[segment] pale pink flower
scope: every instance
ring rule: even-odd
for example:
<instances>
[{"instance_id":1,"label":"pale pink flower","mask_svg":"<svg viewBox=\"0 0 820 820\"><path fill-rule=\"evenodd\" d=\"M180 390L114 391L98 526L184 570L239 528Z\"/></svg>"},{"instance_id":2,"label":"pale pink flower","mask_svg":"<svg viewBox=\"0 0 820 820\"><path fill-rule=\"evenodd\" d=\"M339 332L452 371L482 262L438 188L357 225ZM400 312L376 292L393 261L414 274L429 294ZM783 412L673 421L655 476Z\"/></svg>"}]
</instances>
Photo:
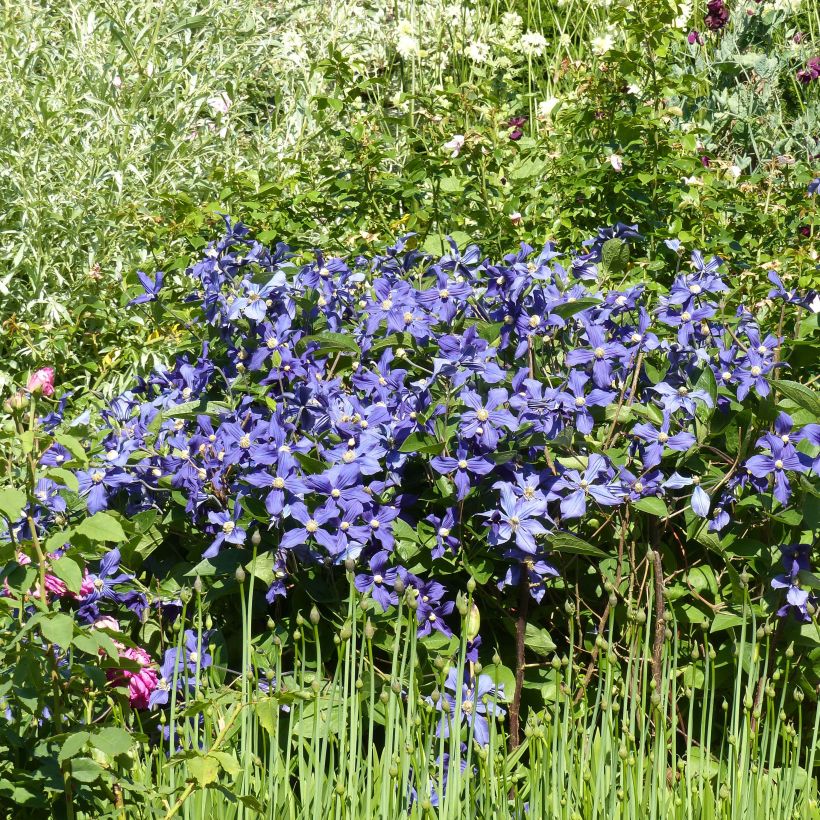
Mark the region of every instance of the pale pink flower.
<instances>
[{"instance_id":1,"label":"pale pink flower","mask_svg":"<svg viewBox=\"0 0 820 820\"><path fill-rule=\"evenodd\" d=\"M54 369L51 367L45 367L34 372L29 378L26 386L26 390L33 394L40 393L46 396L51 396L54 392Z\"/></svg>"}]
</instances>

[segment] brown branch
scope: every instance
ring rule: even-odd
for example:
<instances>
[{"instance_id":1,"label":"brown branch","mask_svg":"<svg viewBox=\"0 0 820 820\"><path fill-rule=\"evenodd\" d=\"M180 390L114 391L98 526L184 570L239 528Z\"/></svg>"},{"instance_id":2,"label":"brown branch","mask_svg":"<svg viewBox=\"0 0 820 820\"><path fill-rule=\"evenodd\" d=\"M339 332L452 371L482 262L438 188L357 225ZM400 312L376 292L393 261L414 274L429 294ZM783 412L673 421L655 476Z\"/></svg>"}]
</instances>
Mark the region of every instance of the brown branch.
<instances>
[{"instance_id":1,"label":"brown branch","mask_svg":"<svg viewBox=\"0 0 820 820\"><path fill-rule=\"evenodd\" d=\"M659 547L659 535L656 522L652 521L650 525L650 537L654 570L655 602L655 626L652 659L653 676L656 684L656 690L660 696L662 679L661 660L666 627L664 614L665 606L663 567Z\"/></svg>"},{"instance_id":2,"label":"brown branch","mask_svg":"<svg viewBox=\"0 0 820 820\"><path fill-rule=\"evenodd\" d=\"M510 748L515 750L520 744L520 711L525 669L525 637L530 594L527 567L522 563L519 584L519 603L516 624L516 664L515 689L510 709Z\"/></svg>"}]
</instances>

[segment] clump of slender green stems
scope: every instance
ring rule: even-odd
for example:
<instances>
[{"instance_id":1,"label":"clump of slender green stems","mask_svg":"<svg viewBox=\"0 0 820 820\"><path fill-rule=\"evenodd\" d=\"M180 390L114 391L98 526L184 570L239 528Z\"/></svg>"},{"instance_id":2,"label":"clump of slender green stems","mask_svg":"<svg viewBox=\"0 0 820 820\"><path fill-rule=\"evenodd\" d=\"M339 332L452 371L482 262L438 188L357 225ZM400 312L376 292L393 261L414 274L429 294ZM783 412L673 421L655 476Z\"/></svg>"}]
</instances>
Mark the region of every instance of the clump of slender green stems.
<instances>
[{"instance_id":1,"label":"clump of slender green stems","mask_svg":"<svg viewBox=\"0 0 820 820\"><path fill-rule=\"evenodd\" d=\"M241 671L215 669L188 704L172 698L159 741L139 754L131 777L124 777L121 817L238 818L495 818L499 817L610 818L813 818L819 816L815 756L820 715L798 686L790 655L772 674L773 633L758 624L747 596L728 664L717 655L705 630L676 621L674 606L666 605L661 620L664 639L656 656L654 601L631 606L624 634L613 636L615 617L595 640L597 652L590 676L577 648L576 619L568 618L567 652L545 662L540 704L522 712L523 742L513 749L504 713L512 696L502 666L469 662L465 636L454 654L431 657L417 637L412 600L403 600L390 625L375 625L351 583L344 620L334 626L330 640L317 607L291 621L292 633L284 634L272 621L266 638L251 641L253 576L240 583L244 629ZM493 681L487 707L488 743L476 743L475 702L446 686L449 669L468 682L485 675ZM185 611L203 636L201 593L197 593ZM730 674L734 680L732 700L716 699L717 680ZM441 705L446 694L453 698L450 721ZM685 664L681 662L682 643L691 648Z\"/></svg>"}]
</instances>

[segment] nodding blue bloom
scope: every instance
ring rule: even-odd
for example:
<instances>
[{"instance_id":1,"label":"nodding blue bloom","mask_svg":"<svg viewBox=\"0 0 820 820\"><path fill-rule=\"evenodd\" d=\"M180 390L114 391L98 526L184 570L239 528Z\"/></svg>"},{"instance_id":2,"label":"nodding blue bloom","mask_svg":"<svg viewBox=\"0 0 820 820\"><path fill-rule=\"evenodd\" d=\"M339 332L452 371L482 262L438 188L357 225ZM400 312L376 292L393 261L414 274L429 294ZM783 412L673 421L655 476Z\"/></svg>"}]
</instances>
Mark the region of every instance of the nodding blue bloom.
<instances>
[{"instance_id":1,"label":"nodding blue bloom","mask_svg":"<svg viewBox=\"0 0 820 820\"><path fill-rule=\"evenodd\" d=\"M88 511L93 515L98 512L107 509L111 498L122 488L127 486L133 482L134 478L121 469L98 465L77 473L80 496L85 498Z\"/></svg>"},{"instance_id":2,"label":"nodding blue bloom","mask_svg":"<svg viewBox=\"0 0 820 820\"><path fill-rule=\"evenodd\" d=\"M600 388L606 388L611 386L613 365L619 365L629 358L626 348L618 342L607 342L604 330L596 325L588 325L585 332L590 347L572 350L567 353L565 361L568 366L592 364L592 374L594 383Z\"/></svg>"},{"instance_id":3,"label":"nodding blue bloom","mask_svg":"<svg viewBox=\"0 0 820 820\"><path fill-rule=\"evenodd\" d=\"M437 732L438 736L449 737L451 732L458 736L463 725L472 730L474 740L481 746L488 745L490 738L488 718L506 714L505 710L499 706L499 701L504 701L504 689L503 684L496 685L490 675L480 674L476 680L465 669L465 676L460 686L461 702L460 714L456 714L459 690L458 671L454 668L450 668L444 686L445 691L435 706L438 711L446 712L439 721Z\"/></svg>"},{"instance_id":4,"label":"nodding blue bloom","mask_svg":"<svg viewBox=\"0 0 820 820\"><path fill-rule=\"evenodd\" d=\"M493 449L497 446L499 439L499 430L505 428L512 430L516 429L517 424L511 413L505 409L501 409L508 399L507 391L501 387L489 391L486 401L481 398L477 393L471 390L464 390L459 397L470 409L461 414L461 422L460 433L466 439L476 439L488 449Z\"/></svg>"},{"instance_id":5,"label":"nodding blue bloom","mask_svg":"<svg viewBox=\"0 0 820 820\"><path fill-rule=\"evenodd\" d=\"M646 442L647 446L642 449L642 460L645 469L652 468L661 462L666 448L683 453L692 447L696 441L695 436L683 430L670 436L671 413L665 411L660 429L649 423L642 423L635 426L632 431L633 435L641 441Z\"/></svg>"},{"instance_id":6,"label":"nodding blue bloom","mask_svg":"<svg viewBox=\"0 0 820 820\"><path fill-rule=\"evenodd\" d=\"M771 453L767 455L756 455L747 460L745 467L753 475L758 478L763 478L773 474L774 480L773 495L785 507L791 496L791 486L786 472L804 472L806 468L798 454L791 445L774 436L766 436L766 443Z\"/></svg>"},{"instance_id":7,"label":"nodding blue bloom","mask_svg":"<svg viewBox=\"0 0 820 820\"><path fill-rule=\"evenodd\" d=\"M517 548L523 552L533 555L539 550L535 540L536 536L546 534L549 530L540 522L544 520L549 521L546 511L546 503L542 501L530 500L516 496L510 484L503 484L500 489L500 510L482 514L491 519L490 543L495 544L503 544L513 540Z\"/></svg>"},{"instance_id":8,"label":"nodding blue bloom","mask_svg":"<svg viewBox=\"0 0 820 820\"><path fill-rule=\"evenodd\" d=\"M121 554L118 548L113 548L102 558L97 574L90 573L84 578L79 594L80 606L78 610L78 618L85 623L92 623L100 617L99 604L106 602L124 605L140 617L147 604L145 595L133 589L122 589L123 586L134 580L134 576L128 573L120 572Z\"/></svg>"},{"instance_id":9,"label":"nodding blue bloom","mask_svg":"<svg viewBox=\"0 0 820 820\"><path fill-rule=\"evenodd\" d=\"M443 601L445 590L442 585L434 581L422 582L417 585L416 614L418 626L417 637L423 637L430 634L434 630L441 632L446 637L452 637L453 633L444 619L454 610L454 601Z\"/></svg>"},{"instance_id":10,"label":"nodding blue bloom","mask_svg":"<svg viewBox=\"0 0 820 820\"><path fill-rule=\"evenodd\" d=\"M809 184L807 188L807 194L810 196L814 196L820 189L820 177L819 177L812 180Z\"/></svg>"},{"instance_id":11,"label":"nodding blue bloom","mask_svg":"<svg viewBox=\"0 0 820 820\"><path fill-rule=\"evenodd\" d=\"M448 508L442 517L432 514L428 515L424 520L433 526L436 542L436 546L432 549L431 554L434 559L442 557L447 552L456 553L459 545L459 540L452 534L456 524L456 518L454 508Z\"/></svg>"},{"instance_id":12,"label":"nodding blue bloom","mask_svg":"<svg viewBox=\"0 0 820 820\"><path fill-rule=\"evenodd\" d=\"M438 272L436 287L423 291L417 294L418 303L443 322L451 322L455 316L473 292L472 286L468 283L448 278L444 272Z\"/></svg>"},{"instance_id":13,"label":"nodding blue bloom","mask_svg":"<svg viewBox=\"0 0 820 820\"><path fill-rule=\"evenodd\" d=\"M400 576L398 568L388 566L389 554L385 549L374 554L369 561L370 572L356 574L354 581L355 588L362 593L370 593L372 597L379 605L384 613L391 606L397 605L399 600L398 594L394 589L395 582Z\"/></svg>"},{"instance_id":14,"label":"nodding blue bloom","mask_svg":"<svg viewBox=\"0 0 820 820\"><path fill-rule=\"evenodd\" d=\"M773 589L787 589L786 601L777 613L781 618L793 612L798 621L811 622L811 617L808 611L809 602L816 603L816 598L800 586L799 575L801 571L810 572L809 554L811 545L805 544L781 545L781 559L786 572L772 580L771 585Z\"/></svg>"},{"instance_id":15,"label":"nodding blue bloom","mask_svg":"<svg viewBox=\"0 0 820 820\"><path fill-rule=\"evenodd\" d=\"M133 298L127 304L130 306L141 304L157 300L160 291L163 286L165 276L163 272L158 272L153 280L142 271L137 271L137 276L145 292Z\"/></svg>"},{"instance_id":16,"label":"nodding blue bloom","mask_svg":"<svg viewBox=\"0 0 820 820\"><path fill-rule=\"evenodd\" d=\"M623 494L614 479L614 471L604 456L595 453L589 457L587 468L582 475L578 470L566 470L553 485L548 498L559 499L562 518L580 518L586 513L587 500L590 496L596 502L605 506L614 506L623 502ZM562 492L569 493L562 496Z\"/></svg>"},{"instance_id":17,"label":"nodding blue bloom","mask_svg":"<svg viewBox=\"0 0 820 820\"><path fill-rule=\"evenodd\" d=\"M665 382L662 382L651 388L660 395L663 409L671 414L681 409L690 417L695 415L696 409L696 401L701 401L709 407L713 405L712 399L706 391L699 389L692 389L684 384L675 387Z\"/></svg>"},{"instance_id":18,"label":"nodding blue bloom","mask_svg":"<svg viewBox=\"0 0 820 820\"><path fill-rule=\"evenodd\" d=\"M246 531L237 524L242 512L241 505L235 500L232 512L226 510L208 513L208 520L212 527L212 532L217 533L210 546L203 553L203 558L210 558L216 556L224 543L239 545L244 544L246 537Z\"/></svg>"},{"instance_id":19,"label":"nodding blue bloom","mask_svg":"<svg viewBox=\"0 0 820 820\"><path fill-rule=\"evenodd\" d=\"M572 418L578 431L585 435L590 433L594 426L594 420L588 408L595 406L605 407L610 405L615 399L615 391L607 391L595 388L586 394L584 388L585 384L589 381L589 377L580 371L572 370L569 375L567 383L568 392L564 391L558 394L565 413Z\"/></svg>"},{"instance_id":20,"label":"nodding blue bloom","mask_svg":"<svg viewBox=\"0 0 820 820\"><path fill-rule=\"evenodd\" d=\"M430 462L433 469L442 474L450 474L455 472L455 483L457 490L457 499L463 501L475 481L474 476L480 477L486 475L494 469L494 463L484 456L470 456L466 446L460 446L456 452L456 457L442 456L434 457Z\"/></svg>"},{"instance_id":21,"label":"nodding blue bloom","mask_svg":"<svg viewBox=\"0 0 820 820\"><path fill-rule=\"evenodd\" d=\"M545 554L540 549L537 554L533 555L521 550L512 549L505 552L505 558L511 560L504 578L499 581L497 585L500 590L508 587L517 588L521 580L522 572L526 573L527 582L531 597L540 604L546 591L546 583L551 578L559 576L559 572L546 558Z\"/></svg>"}]
</instances>

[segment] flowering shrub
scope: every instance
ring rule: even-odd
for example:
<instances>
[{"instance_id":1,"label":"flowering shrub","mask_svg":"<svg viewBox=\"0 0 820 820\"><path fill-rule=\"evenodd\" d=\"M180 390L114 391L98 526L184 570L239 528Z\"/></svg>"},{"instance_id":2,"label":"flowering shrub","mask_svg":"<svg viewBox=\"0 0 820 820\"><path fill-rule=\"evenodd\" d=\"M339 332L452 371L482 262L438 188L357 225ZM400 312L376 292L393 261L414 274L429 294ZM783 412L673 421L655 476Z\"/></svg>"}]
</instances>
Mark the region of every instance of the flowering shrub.
<instances>
[{"instance_id":1,"label":"flowering shrub","mask_svg":"<svg viewBox=\"0 0 820 820\"><path fill-rule=\"evenodd\" d=\"M466 639L465 704L478 692L509 701L510 736L517 741L526 653L547 656L569 642L558 615L565 610L604 629L623 597L629 612L646 591L640 574L653 567L656 602L676 604L681 620L727 629L743 591L753 580L757 616L790 616L796 630L816 612L809 531L817 526L818 397L790 373L816 326L817 296L787 290L771 271L764 299L751 307L734 301L719 259L666 242L660 281L648 282L636 253L643 241L635 225L601 229L577 252L564 254L549 242L539 253L526 245L494 263L472 245L431 260L407 235L374 259L317 256L300 266L283 244L269 249L227 220L227 232L189 271L190 334L201 346L92 413L64 423L66 395L48 416L35 411L53 387L54 373L41 370L7 407L18 432L8 443L22 458L0 500L7 526L6 598L23 647L44 647L58 688L55 705L90 676L99 688L120 688L130 708L153 715L194 695L216 648L230 665L232 617L217 605L222 590L244 582L247 572L265 585L268 611L283 618L288 597L333 608L336 580L346 569L374 623L406 602L428 651L452 652ZM191 631L185 578L210 588L213 630ZM155 310L176 310L160 275L140 278ZM468 722L477 743L487 738L486 713L502 718L506 711L483 700ZM467 635L454 636L456 606L464 614L466 588L474 602ZM5 695L10 719L32 708L18 690ZM474 672L482 653L495 650L496 679ZM608 597L602 612L595 602L602 584ZM185 636L163 647L180 626ZM774 576L781 553L786 573ZM104 657L104 675L90 671Z\"/></svg>"}]
</instances>

